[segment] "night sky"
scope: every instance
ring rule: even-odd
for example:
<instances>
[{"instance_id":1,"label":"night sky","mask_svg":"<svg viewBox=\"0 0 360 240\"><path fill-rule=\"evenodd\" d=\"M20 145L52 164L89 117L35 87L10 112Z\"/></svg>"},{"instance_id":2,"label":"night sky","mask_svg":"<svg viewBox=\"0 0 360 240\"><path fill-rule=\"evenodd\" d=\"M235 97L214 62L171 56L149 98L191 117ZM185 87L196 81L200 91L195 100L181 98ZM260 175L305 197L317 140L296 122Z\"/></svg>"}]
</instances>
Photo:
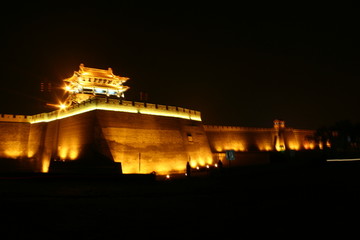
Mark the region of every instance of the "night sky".
<instances>
[{"instance_id":1,"label":"night sky","mask_svg":"<svg viewBox=\"0 0 360 240\"><path fill-rule=\"evenodd\" d=\"M127 84L131 89L125 94L126 100L139 100L139 92L148 93L148 102L185 107L201 111L204 123L209 124L260 127L271 127L274 118L284 119L289 127L314 129L330 125L341 120L360 121L359 104L360 59L359 10L356 6L301 5L257 6L228 4L224 1L198 3L182 1L170 1L166 4L129 1L112 5L100 2L86 5L72 4L37 6L33 4L9 7L1 12L1 80L0 113L23 114L33 114L52 110L45 103L55 103L63 98L60 88L63 79L71 76L81 63L88 67L105 68L111 67L116 75L131 77ZM51 95L40 92L40 82L51 83L52 88Z\"/></svg>"}]
</instances>

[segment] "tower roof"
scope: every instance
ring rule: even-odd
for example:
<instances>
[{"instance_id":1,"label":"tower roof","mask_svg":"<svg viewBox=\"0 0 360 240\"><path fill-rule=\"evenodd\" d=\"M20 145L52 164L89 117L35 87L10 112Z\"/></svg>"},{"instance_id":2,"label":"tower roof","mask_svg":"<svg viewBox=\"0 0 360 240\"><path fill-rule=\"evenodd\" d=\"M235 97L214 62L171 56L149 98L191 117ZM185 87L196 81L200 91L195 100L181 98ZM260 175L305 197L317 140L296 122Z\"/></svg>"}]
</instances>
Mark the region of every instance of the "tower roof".
<instances>
[{"instance_id":1,"label":"tower roof","mask_svg":"<svg viewBox=\"0 0 360 240\"><path fill-rule=\"evenodd\" d=\"M80 64L79 69L79 71L75 71L72 77L66 79L63 81L71 82L78 79L79 77L90 78L96 78L110 80L121 83L125 82L130 79L128 77L124 77L118 76L113 74L113 72L111 68L106 69L102 69L86 67L85 68L84 64Z\"/></svg>"},{"instance_id":2,"label":"tower roof","mask_svg":"<svg viewBox=\"0 0 360 240\"><path fill-rule=\"evenodd\" d=\"M67 102L75 103L79 103L87 99L92 98L97 95L102 95L122 97L124 92L130 88L122 84L130 78L114 75L111 68L105 69L101 69L85 67L84 64L80 64L79 70L74 72L73 76L64 80L64 82L67 82L65 88L70 94Z\"/></svg>"}]
</instances>

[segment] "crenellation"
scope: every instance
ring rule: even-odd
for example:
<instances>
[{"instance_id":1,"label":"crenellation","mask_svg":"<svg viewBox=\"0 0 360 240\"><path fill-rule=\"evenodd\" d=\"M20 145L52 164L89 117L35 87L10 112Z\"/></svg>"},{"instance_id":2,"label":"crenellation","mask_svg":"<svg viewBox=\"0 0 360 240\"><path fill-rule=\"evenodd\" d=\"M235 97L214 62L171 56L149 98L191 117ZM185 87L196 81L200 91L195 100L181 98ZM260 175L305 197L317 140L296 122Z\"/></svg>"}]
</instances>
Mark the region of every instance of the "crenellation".
<instances>
[{"instance_id":1,"label":"crenellation","mask_svg":"<svg viewBox=\"0 0 360 240\"><path fill-rule=\"evenodd\" d=\"M165 105L163 105L157 104L157 108L160 110L167 110L167 106Z\"/></svg>"},{"instance_id":2,"label":"crenellation","mask_svg":"<svg viewBox=\"0 0 360 240\"><path fill-rule=\"evenodd\" d=\"M134 102L134 106L138 108L145 108L145 106L144 102Z\"/></svg>"},{"instance_id":3,"label":"crenellation","mask_svg":"<svg viewBox=\"0 0 360 240\"><path fill-rule=\"evenodd\" d=\"M22 115L6 114L1 114L0 119L1 122L28 122L31 117L32 116Z\"/></svg>"},{"instance_id":4,"label":"crenellation","mask_svg":"<svg viewBox=\"0 0 360 240\"><path fill-rule=\"evenodd\" d=\"M148 103L147 102L146 107L149 109L156 109L156 104Z\"/></svg>"},{"instance_id":5,"label":"crenellation","mask_svg":"<svg viewBox=\"0 0 360 240\"><path fill-rule=\"evenodd\" d=\"M123 100L121 105L126 106L131 106L134 104L132 103L134 102L130 101Z\"/></svg>"},{"instance_id":6,"label":"crenellation","mask_svg":"<svg viewBox=\"0 0 360 240\"><path fill-rule=\"evenodd\" d=\"M177 112L177 108L174 106L168 106L168 110L171 111Z\"/></svg>"},{"instance_id":7,"label":"crenellation","mask_svg":"<svg viewBox=\"0 0 360 240\"><path fill-rule=\"evenodd\" d=\"M199 111L191 110L183 108L178 108L175 106L169 106L149 103L128 101L123 100L120 105L118 101L110 101L103 99L97 98L99 99L93 99L76 104L71 106L65 110L57 110L52 112L35 115L29 118L29 122L33 123L42 122L47 122L68 117L71 116L98 109L99 110L106 110L137 113L155 115L169 117L174 117L194 120L201 121L201 114Z\"/></svg>"}]
</instances>

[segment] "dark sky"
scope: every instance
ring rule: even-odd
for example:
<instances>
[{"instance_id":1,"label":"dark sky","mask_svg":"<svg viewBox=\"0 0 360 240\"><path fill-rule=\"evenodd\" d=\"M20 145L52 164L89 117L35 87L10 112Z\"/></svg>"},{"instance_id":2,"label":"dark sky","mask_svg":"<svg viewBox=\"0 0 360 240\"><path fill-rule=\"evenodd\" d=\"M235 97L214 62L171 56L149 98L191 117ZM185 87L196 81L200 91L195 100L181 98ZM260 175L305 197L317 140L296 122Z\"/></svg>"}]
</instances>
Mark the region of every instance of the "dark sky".
<instances>
[{"instance_id":1,"label":"dark sky","mask_svg":"<svg viewBox=\"0 0 360 240\"><path fill-rule=\"evenodd\" d=\"M224 1L215 3L203 2L170 1L166 4L129 1L115 5L102 3L82 5L72 4L37 6L33 4L9 7L1 12L1 84L0 113L31 114L52 110L44 106L47 102L62 98L62 91L53 91L51 99L40 92L40 82L51 82L54 87L60 87L63 79L72 75L83 62L87 67L104 68L112 67L115 74L130 77L128 84L131 88L125 95L128 100L138 100L140 90L149 94L149 102L179 106L201 111L205 124L271 127L274 118L284 119L289 127L314 129L326 125L330 125L340 120L360 121L359 104L360 57L359 10L356 6L301 5L257 6L228 4Z\"/></svg>"}]
</instances>

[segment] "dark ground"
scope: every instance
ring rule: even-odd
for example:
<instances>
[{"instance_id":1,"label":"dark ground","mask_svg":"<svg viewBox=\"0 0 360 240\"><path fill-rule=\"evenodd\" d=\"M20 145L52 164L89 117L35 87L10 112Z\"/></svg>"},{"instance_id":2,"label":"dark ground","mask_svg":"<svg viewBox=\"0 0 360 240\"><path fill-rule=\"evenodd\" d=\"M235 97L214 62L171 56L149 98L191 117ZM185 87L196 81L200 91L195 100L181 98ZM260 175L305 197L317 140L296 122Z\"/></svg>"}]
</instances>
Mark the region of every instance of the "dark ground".
<instances>
[{"instance_id":1,"label":"dark ground","mask_svg":"<svg viewBox=\"0 0 360 240\"><path fill-rule=\"evenodd\" d=\"M168 181L126 181L114 179L69 179L63 178L0 179L1 225L1 239L125 239L142 237L176 239L209 238L236 239L261 236L293 239L299 237L334 237L339 236L344 240L348 236L357 237L359 228L360 168L359 163L329 163L317 166L290 166L280 165L237 168L230 171L210 173L190 179L175 179Z\"/></svg>"}]
</instances>

